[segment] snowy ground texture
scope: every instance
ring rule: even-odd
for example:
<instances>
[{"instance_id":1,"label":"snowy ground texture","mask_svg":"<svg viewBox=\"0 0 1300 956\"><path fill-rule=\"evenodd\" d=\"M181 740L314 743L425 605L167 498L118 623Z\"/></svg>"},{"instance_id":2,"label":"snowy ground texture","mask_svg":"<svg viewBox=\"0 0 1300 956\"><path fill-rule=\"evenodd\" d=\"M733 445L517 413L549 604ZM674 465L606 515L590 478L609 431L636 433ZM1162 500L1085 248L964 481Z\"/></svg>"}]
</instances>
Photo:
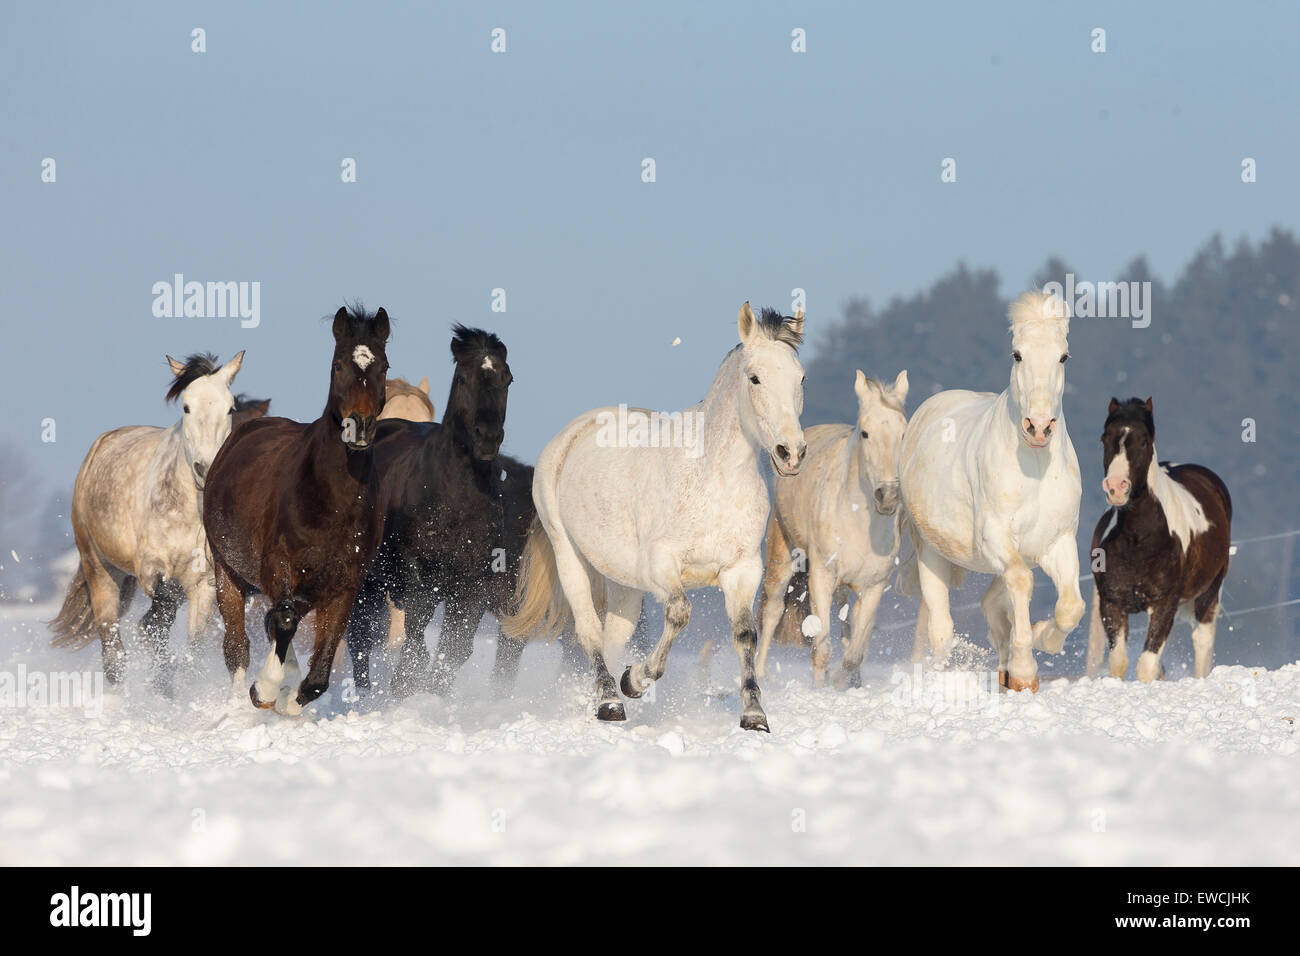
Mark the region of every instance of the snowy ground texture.
<instances>
[{"instance_id":1,"label":"snowy ground texture","mask_svg":"<svg viewBox=\"0 0 1300 956\"><path fill-rule=\"evenodd\" d=\"M1272 670L1222 665L1204 682L1186 678L1152 684L1057 677L1046 667L1040 694L987 694L987 651L969 647L964 678L893 664L874 646L861 691L812 690L806 650L774 648L781 671L763 684L771 736L739 730L735 659L728 639L708 658L705 634L678 644L653 700L631 701L623 725L598 724L591 716L586 679L566 675L558 646L530 647L515 697L498 701L488 691L492 635L485 632L451 699L345 701L338 685L299 719L258 711L229 692L215 637L197 651L173 701L158 697L147 686L143 648L128 640L132 674L126 691L91 716L73 707L11 706L0 709L0 863L7 864L1153 864L1300 864L1300 663ZM0 670L98 671L97 647L74 654L49 649L40 621L51 609L30 607L0 617ZM1067 646L1080 649L1086 638L1077 631Z\"/></svg>"}]
</instances>

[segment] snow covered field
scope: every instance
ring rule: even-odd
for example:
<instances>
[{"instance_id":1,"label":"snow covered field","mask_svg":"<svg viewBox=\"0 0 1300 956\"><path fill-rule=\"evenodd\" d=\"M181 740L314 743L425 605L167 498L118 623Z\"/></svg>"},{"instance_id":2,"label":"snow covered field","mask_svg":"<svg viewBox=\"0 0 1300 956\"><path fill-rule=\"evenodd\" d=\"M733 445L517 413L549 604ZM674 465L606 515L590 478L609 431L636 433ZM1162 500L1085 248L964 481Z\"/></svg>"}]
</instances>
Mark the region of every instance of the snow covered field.
<instances>
[{"instance_id":1,"label":"snow covered field","mask_svg":"<svg viewBox=\"0 0 1300 956\"><path fill-rule=\"evenodd\" d=\"M1129 681L1051 678L1078 663L1073 654L1045 676L1037 696L987 694L987 651L968 647L964 678L891 665L874 646L861 691L813 691L806 650L773 648L782 672L763 682L771 736L740 731L734 682L737 668L729 639L703 655L708 622L684 635L652 700L630 701L625 725L598 724L590 715L586 679L566 675L558 645L529 648L516 697L495 701L488 690L492 635L485 632L451 699L345 701L339 683L300 719L258 711L229 692L216 638L199 650L173 701L158 697L144 683L146 653L128 638L132 675L127 692L98 707L3 706L0 710L0 864L442 863L645 864L808 863L891 864L1300 864L1300 663L1272 670L1220 665L1208 680L1177 679L1145 687ZM10 609L0 619L0 673L99 670L97 645L75 655L49 649L41 621L51 608ZM1066 647L1081 652L1085 637L1077 630Z\"/></svg>"}]
</instances>

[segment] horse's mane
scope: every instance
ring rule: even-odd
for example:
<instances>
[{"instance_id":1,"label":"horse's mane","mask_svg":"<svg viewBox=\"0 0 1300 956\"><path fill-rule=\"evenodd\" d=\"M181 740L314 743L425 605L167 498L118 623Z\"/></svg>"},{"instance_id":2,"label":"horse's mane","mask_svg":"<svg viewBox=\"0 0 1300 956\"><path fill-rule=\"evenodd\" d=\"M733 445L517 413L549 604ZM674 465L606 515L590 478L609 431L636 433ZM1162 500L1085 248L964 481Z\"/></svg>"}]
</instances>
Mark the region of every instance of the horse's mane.
<instances>
[{"instance_id":1,"label":"horse's mane","mask_svg":"<svg viewBox=\"0 0 1300 956\"><path fill-rule=\"evenodd\" d=\"M1068 335L1070 312L1067 304L1062 298L1035 289L1024 292L1012 302L1008 310L1010 330L1013 336L1033 326L1055 329L1059 327Z\"/></svg>"},{"instance_id":2,"label":"horse's mane","mask_svg":"<svg viewBox=\"0 0 1300 956\"><path fill-rule=\"evenodd\" d=\"M257 407L265 403L269 409L270 399L258 399L250 397L247 393L239 393L234 396L235 404L234 410L237 412L246 411Z\"/></svg>"},{"instance_id":3,"label":"horse's mane","mask_svg":"<svg viewBox=\"0 0 1300 956\"><path fill-rule=\"evenodd\" d=\"M1109 427L1113 421L1135 421L1143 424L1154 443L1155 433L1153 414L1147 410L1144 400L1134 397L1122 402L1117 402L1117 407L1107 417L1103 428Z\"/></svg>"},{"instance_id":4,"label":"horse's mane","mask_svg":"<svg viewBox=\"0 0 1300 956\"><path fill-rule=\"evenodd\" d=\"M217 356L210 353L196 353L187 357L180 373L176 374L170 387L166 394L167 403L173 402L180 396L187 387L199 378L215 373L220 367L217 363Z\"/></svg>"},{"instance_id":5,"label":"horse's mane","mask_svg":"<svg viewBox=\"0 0 1300 956\"><path fill-rule=\"evenodd\" d=\"M454 360L459 361L465 356L477 353L495 353L506 359L508 349L496 334L482 329L470 327L457 323L452 326L453 334L451 349Z\"/></svg>"},{"instance_id":6,"label":"horse's mane","mask_svg":"<svg viewBox=\"0 0 1300 956\"><path fill-rule=\"evenodd\" d=\"M422 390L416 386L412 385L406 380L402 378L388 378L386 383L387 397L389 401L399 397L409 396L421 401L427 408L432 418L434 414L434 406L428 395Z\"/></svg>"},{"instance_id":7,"label":"horse's mane","mask_svg":"<svg viewBox=\"0 0 1300 956\"><path fill-rule=\"evenodd\" d=\"M789 345L796 353L803 340L802 333L786 323L793 320L793 317L783 315L776 309L763 307L755 325L767 338Z\"/></svg>"}]
</instances>

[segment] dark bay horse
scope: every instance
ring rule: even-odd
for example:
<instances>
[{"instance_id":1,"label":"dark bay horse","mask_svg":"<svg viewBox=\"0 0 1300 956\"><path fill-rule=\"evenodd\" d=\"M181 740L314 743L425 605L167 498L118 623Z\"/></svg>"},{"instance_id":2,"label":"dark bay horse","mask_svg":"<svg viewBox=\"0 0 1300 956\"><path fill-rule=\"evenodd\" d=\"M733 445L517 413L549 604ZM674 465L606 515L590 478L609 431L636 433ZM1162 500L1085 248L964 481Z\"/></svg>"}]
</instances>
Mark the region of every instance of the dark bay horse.
<instances>
[{"instance_id":1,"label":"dark bay horse","mask_svg":"<svg viewBox=\"0 0 1300 956\"><path fill-rule=\"evenodd\" d=\"M227 441L209 469L204 500L204 521L214 563L218 605L226 626L224 648L227 667L236 681L242 681L249 665L249 643L245 628L245 596L252 590L260 591L272 605L266 616L266 631L273 645L261 673L249 690L253 705L295 715L326 690L335 650L345 631L352 605L381 537L382 519L377 505L374 443L377 419L385 400L389 317L382 308L372 316L358 307L340 308L332 320L335 343L328 400L322 416L307 425L282 418L261 418L241 426ZM298 668L291 641L301 617L316 611L316 638L308 674L295 694L281 686Z\"/></svg>"},{"instance_id":2,"label":"dark bay horse","mask_svg":"<svg viewBox=\"0 0 1300 956\"><path fill-rule=\"evenodd\" d=\"M1194 676L1206 677L1211 669L1221 587L1228 568L1232 506L1227 488L1217 475L1200 465L1157 462L1151 399L1121 401L1111 398L1102 438L1105 473L1103 488L1110 507L1098 522L1091 544L1096 589L1089 640L1088 673L1093 676L1101 666L1104 639L1109 647L1110 676L1123 678L1127 670L1128 615L1147 611L1149 617L1144 649L1137 666L1137 678L1146 683L1164 674L1159 659L1179 609L1193 612Z\"/></svg>"},{"instance_id":3,"label":"dark bay horse","mask_svg":"<svg viewBox=\"0 0 1300 956\"><path fill-rule=\"evenodd\" d=\"M405 612L405 639L393 678L392 693L401 697L420 690L449 691L457 669L472 655L474 634L485 612L501 617L511 601L520 558L534 511L531 498L532 468L500 454L511 374L505 344L493 333L457 325L451 344L455 372L442 423L380 422L374 451L385 523L382 543L354 609L347 636L358 687L369 687L369 654L387 629L387 599ZM499 638L494 678L500 688L513 683L524 642ZM423 635L439 604L446 603L437 652L432 661Z\"/></svg>"}]
</instances>

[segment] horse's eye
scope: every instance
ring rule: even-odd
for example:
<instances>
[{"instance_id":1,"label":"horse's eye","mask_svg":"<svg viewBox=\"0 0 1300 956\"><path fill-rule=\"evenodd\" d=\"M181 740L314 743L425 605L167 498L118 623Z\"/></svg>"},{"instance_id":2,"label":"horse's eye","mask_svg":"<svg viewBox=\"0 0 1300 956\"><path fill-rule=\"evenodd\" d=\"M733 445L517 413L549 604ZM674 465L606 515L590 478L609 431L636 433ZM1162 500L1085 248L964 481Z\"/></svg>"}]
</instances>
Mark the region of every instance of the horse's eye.
<instances>
[{"instance_id":1,"label":"horse's eye","mask_svg":"<svg viewBox=\"0 0 1300 956\"><path fill-rule=\"evenodd\" d=\"M343 367L343 366L341 361L335 361L333 364L333 370L336 372L341 372Z\"/></svg>"},{"instance_id":2,"label":"horse's eye","mask_svg":"<svg viewBox=\"0 0 1300 956\"><path fill-rule=\"evenodd\" d=\"M183 413L188 414L190 413L190 409L188 405L184 405L183 408Z\"/></svg>"},{"instance_id":3,"label":"horse's eye","mask_svg":"<svg viewBox=\"0 0 1300 956\"><path fill-rule=\"evenodd\" d=\"M1061 356L1060 361L1061 364L1065 364L1070 354L1066 353Z\"/></svg>"},{"instance_id":4,"label":"horse's eye","mask_svg":"<svg viewBox=\"0 0 1300 956\"><path fill-rule=\"evenodd\" d=\"M749 375L749 381L754 385L759 385L760 381L757 375Z\"/></svg>"},{"instance_id":5,"label":"horse's eye","mask_svg":"<svg viewBox=\"0 0 1300 956\"><path fill-rule=\"evenodd\" d=\"M866 440L867 438L868 440L868 432L864 430L863 429L860 433L862 439Z\"/></svg>"},{"instance_id":6,"label":"horse's eye","mask_svg":"<svg viewBox=\"0 0 1300 956\"><path fill-rule=\"evenodd\" d=\"M1022 357L1020 351L1013 351L1012 356L1015 362L1022 362Z\"/></svg>"}]
</instances>

